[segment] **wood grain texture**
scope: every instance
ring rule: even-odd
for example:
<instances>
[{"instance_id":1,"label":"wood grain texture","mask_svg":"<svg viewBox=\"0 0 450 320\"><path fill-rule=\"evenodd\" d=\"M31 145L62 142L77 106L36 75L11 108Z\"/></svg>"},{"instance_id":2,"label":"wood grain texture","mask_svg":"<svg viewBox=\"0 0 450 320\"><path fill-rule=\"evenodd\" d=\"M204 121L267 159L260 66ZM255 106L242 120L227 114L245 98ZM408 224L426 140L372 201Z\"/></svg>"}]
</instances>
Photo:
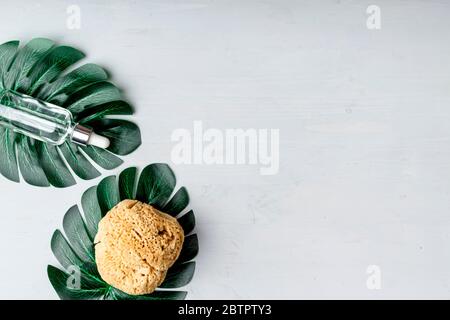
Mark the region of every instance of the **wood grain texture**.
<instances>
[{"instance_id":1,"label":"wood grain texture","mask_svg":"<svg viewBox=\"0 0 450 320\"><path fill-rule=\"evenodd\" d=\"M66 29L66 9L73 1L2 1L1 6L6 13L0 21L2 42L13 39L27 40L37 36L46 36L84 50L89 61L105 66L136 109L136 118L142 130L142 147L125 159L127 165L143 166L153 162L170 162L171 134L175 128L192 128L193 120L202 120L205 126L213 128L280 128L280 173L273 176L261 176L257 166L229 166L183 165L173 166L179 182L190 190L191 206L196 212L200 249L195 277L188 287L188 298L450 298L450 44L448 40L450 4L446 1L375 1L381 8L382 28L376 31L366 29L366 7L374 1L106 1L75 1L81 7L81 30ZM83 191L99 181L80 183L69 190L39 189L1 179L2 227L0 234L0 251L6 264L0 264L0 298L56 298L45 275L45 265L53 262L49 246L50 233L59 226L62 212L78 201ZM382 269L382 290L368 290L366 268L374 263ZM19 272L27 276L11 279L10 274ZM24 192L33 201L22 201Z\"/></svg>"}]
</instances>

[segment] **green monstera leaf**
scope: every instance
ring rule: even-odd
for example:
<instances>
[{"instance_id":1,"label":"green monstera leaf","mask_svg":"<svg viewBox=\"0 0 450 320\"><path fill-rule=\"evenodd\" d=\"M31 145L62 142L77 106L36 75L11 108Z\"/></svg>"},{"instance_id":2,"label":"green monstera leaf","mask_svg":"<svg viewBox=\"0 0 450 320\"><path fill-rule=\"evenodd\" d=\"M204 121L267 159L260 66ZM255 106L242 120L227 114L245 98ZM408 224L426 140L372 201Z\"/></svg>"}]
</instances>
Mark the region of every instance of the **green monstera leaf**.
<instances>
[{"instance_id":1,"label":"green monstera leaf","mask_svg":"<svg viewBox=\"0 0 450 320\"><path fill-rule=\"evenodd\" d=\"M38 186L68 187L76 183L73 173L80 178L87 180L97 177L101 174L91 161L108 170L115 168L124 162L117 155L125 155L135 150L141 143L140 131L136 124L122 119L117 119L116 115L129 115L133 113L131 106L122 100L120 90L108 81L108 76L104 69L94 64L85 64L75 69L69 68L86 56L77 49L67 46L59 46L49 39L37 38L30 41L20 49L18 41L11 41L0 45L0 89L9 89L64 107L71 111L75 120L84 125L93 127L97 133L107 136L112 143L106 150L92 146L79 146L70 142L55 146L30 138L0 126L0 174L13 181L20 182L20 175L27 183ZM114 119L106 118L115 115Z\"/></svg>"},{"instance_id":2,"label":"green monstera leaf","mask_svg":"<svg viewBox=\"0 0 450 320\"><path fill-rule=\"evenodd\" d=\"M118 177L114 176L105 177L97 186L92 187L85 191L81 199L83 215L77 205L70 208L65 215L63 221L63 228L65 235L59 230L54 231L51 241L51 248L62 269L49 265L47 271L49 279L60 299L156 300L167 299L173 300L185 299L186 291L173 290L188 285L192 278L195 270L195 262L191 261L198 254L198 239L196 234L192 233L195 225L195 218L192 209L180 215L187 208L189 201L189 196L185 187L181 187L174 193L176 182L174 174L167 164L152 164L145 167L138 178L136 167L131 167L123 170ZM151 204L160 210L177 218L186 235L182 250L179 257L175 263L168 271L165 280L157 290L151 294L145 295L129 295L115 288L103 281L97 270L95 260L94 240L100 219L119 202L125 199L136 199ZM77 277L73 276L76 271Z\"/></svg>"}]
</instances>

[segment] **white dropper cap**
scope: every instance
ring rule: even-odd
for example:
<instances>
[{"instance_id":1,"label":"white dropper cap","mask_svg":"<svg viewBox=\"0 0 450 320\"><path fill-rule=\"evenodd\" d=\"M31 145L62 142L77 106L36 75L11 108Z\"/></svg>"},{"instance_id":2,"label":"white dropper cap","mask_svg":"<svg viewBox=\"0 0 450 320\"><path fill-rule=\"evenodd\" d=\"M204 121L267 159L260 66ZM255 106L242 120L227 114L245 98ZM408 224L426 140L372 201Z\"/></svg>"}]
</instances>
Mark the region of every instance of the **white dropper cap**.
<instances>
[{"instance_id":1,"label":"white dropper cap","mask_svg":"<svg viewBox=\"0 0 450 320\"><path fill-rule=\"evenodd\" d=\"M74 127L70 138L72 142L85 146L88 145L92 145L100 148L107 149L110 145L110 140L106 137L99 135L94 132L92 128L88 127L78 124L77 123Z\"/></svg>"},{"instance_id":2,"label":"white dropper cap","mask_svg":"<svg viewBox=\"0 0 450 320\"><path fill-rule=\"evenodd\" d=\"M87 144L90 145L96 146L104 149L108 148L110 144L110 140L107 138L103 136L99 135L92 131L88 139Z\"/></svg>"}]
</instances>

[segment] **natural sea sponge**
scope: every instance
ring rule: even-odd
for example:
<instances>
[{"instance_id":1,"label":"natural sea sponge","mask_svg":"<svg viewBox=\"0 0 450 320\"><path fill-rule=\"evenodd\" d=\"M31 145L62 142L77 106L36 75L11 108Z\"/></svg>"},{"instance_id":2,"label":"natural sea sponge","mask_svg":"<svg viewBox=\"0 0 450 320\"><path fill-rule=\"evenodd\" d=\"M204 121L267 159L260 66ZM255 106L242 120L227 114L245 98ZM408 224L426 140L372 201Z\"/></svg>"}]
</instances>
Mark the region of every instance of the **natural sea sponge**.
<instances>
[{"instance_id":1,"label":"natural sea sponge","mask_svg":"<svg viewBox=\"0 0 450 320\"><path fill-rule=\"evenodd\" d=\"M184 239L183 229L175 218L156 209L150 205L134 200L123 200L108 212L100 221L98 227L98 232L94 240L96 261L99 273L104 280L112 286L132 295L147 294L153 292L157 286L162 283L166 275L167 269L171 267L180 254Z\"/></svg>"}]
</instances>

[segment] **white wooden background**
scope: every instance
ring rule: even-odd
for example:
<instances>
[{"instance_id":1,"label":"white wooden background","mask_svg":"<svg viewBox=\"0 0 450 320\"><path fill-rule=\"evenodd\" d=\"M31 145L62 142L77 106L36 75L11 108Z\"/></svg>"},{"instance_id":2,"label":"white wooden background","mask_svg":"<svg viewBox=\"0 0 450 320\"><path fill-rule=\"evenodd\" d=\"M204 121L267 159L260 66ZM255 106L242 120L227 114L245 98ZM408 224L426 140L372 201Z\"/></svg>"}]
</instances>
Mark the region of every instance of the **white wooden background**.
<instances>
[{"instance_id":1,"label":"white wooden background","mask_svg":"<svg viewBox=\"0 0 450 320\"><path fill-rule=\"evenodd\" d=\"M200 248L195 276L188 288L190 299L211 298L450 298L450 287L450 3L442 0L426 1L274 1L111 1L1 0L0 42L17 39L25 41L37 36L49 37L63 44L74 45L89 54L86 61L98 63L109 69L115 81L136 108L136 120L142 128L143 145L119 168L103 175L116 173L128 166L170 161L172 131L177 128L191 128L193 120L202 120L205 126L215 128L280 128L280 173L273 176L260 176L257 166L222 166L178 165L173 167L180 182L189 189L197 219ZM61 227L63 214L72 205L78 202L83 191L101 180L83 181L69 189L42 189L10 182L0 176L0 298L57 298L47 278L46 265L56 262L48 245L53 229ZM366 29L366 8L370 3L381 7L381 30ZM382 289L370 291L366 286L368 265L378 265L382 272ZM66 8L73 3L81 8L81 30L68 30Z\"/></svg>"}]
</instances>

